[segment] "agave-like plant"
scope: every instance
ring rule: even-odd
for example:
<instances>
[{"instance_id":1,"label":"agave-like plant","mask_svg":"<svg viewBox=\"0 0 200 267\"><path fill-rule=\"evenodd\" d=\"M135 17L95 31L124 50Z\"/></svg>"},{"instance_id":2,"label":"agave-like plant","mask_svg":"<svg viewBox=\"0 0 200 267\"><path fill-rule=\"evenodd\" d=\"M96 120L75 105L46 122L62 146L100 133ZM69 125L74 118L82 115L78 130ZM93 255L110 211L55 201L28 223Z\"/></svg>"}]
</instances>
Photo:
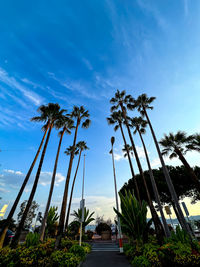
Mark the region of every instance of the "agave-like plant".
<instances>
[{"instance_id":1,"label":"agave-like plant","mask_svg":"<svg viewBox=\"0 0 200 267\"><path fill-rule=\"evenodd\" d=\"M121 212L118 212L114 207L114 210L116 213L120 218L123 233L124 233L129 237L131 241L136 241L137 246L145 241L147 237L148 230L152 222L152 218L151 220L147 222L147 203L143 200L141 204L141 206L138 201L134 195L131 191L125 191L125 192L124 196L120 191L119 195L121 200Z\"/></svg>"}]
</instances>

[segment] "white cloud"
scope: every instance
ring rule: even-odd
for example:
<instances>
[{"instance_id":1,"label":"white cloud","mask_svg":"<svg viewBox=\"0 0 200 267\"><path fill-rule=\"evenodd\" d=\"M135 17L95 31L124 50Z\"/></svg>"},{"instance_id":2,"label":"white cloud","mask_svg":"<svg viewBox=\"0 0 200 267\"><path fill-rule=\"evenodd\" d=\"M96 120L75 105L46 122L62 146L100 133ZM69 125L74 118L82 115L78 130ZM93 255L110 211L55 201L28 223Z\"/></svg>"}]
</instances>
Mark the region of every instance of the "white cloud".
<instances>
[{"instance_id":1,"label":"white cloud","mask_svg":"<svg viewBox=\"0 0 200 267\"><path fill-rule=\"evenodd\" d=\"M20 171L16 171L9 169L4 169L3 171L6 173L14 174L18 175L22 175L24 174Z\"/></svg>"},{"instance_id":2,"label":"white cloud","mask_svg":"<svg viewBox=\"0 0 200 267\"><path fill-rule=\"evenodd\" d=\"M82 60L89 70L93 70L93 68L91 64L87 59L83 57Z\"/></svg>"},{"instance_id":3,"label":"white cloud","mask_svg":"<svg viewBox=\"0 0 200 267\"><path fill-rule=\"evenodd\" d=\"M28 89L16 80L14 77L10 76L9 75L4 69L0 68L0 81L5 84L11 88L15 90L17 89L20 92L29 100L34 104L36 105L40 105L43 100L39 95L32 91Z\"/></svg>"},{"instance_id":4,"label":"white cloud","mask_svg":"<svg viewBox=\"0 0 200 267\"><path fill-rule=\"evenodd\" d=\"M43 185L44 186L45 186L51 183L52 173L53 172L41 172L40 177L39 184ZM61 173L57 173L56 175L55 182L55 186L59 186L60 183L65 180L65 178Z\"/></svg>"},{"instance_id":5,"label":"white cloud","mask_svg":"<svg viewBox=\"0 0 200 267\"><path fill-rule=\"evenodd\" d=\"M68 78L61 80L61 79L56 77L55 73L49 72L48 73L49 77L58 82L61 86L66 88L67 89L71 91L76 92L87 98L92 99L99 99L99 97L95 94L93 92L89 92L86 88L89 86L84 84L86 83L82 82L84 81L76 80L71 80Z\"/></svg>"}]
</instances>

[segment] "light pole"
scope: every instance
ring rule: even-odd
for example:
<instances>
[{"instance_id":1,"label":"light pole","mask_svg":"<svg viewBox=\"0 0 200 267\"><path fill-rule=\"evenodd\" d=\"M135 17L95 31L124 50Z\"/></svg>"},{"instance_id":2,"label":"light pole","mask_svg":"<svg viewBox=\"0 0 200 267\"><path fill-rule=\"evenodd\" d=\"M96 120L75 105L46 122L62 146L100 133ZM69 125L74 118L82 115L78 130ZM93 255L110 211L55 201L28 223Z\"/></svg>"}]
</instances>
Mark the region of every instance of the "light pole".
<instances>
[{"instance_id":1,"label":"light pole","mask_svg":"<svg viewBox=\"0 0 200 267\"><path fill-rule=\"evenodd\" d=\"M112 154L113 172L114 178L115 194L116 202L116 208L119 213L119 211L118 197L117 190L116 178L115 169L114 156L113 149L113 145L115 141L115 138L113 137L111 137L111 149L110 153ZM123 253L122 235L121 226L120 219L118 215L117 214L118 227L119 239L119 243L120 253Z\"/></svg>"},{"instance_id":2,"label":"light pole","mask_svg":"<svg viewBox=\"0 0 200 267\"><path fill-rule=\"evenodd\" d=\"M84 195L84 187L85 171L85 154L84 156L84 160L83 171L83 175L82 190L82 200L80 202L80 208L82 211L81 221L80 230L80 235L79 244L81 247L82 237L82 225L84 221L84 208L85 204Z\"/></svg>"}]
</instances>

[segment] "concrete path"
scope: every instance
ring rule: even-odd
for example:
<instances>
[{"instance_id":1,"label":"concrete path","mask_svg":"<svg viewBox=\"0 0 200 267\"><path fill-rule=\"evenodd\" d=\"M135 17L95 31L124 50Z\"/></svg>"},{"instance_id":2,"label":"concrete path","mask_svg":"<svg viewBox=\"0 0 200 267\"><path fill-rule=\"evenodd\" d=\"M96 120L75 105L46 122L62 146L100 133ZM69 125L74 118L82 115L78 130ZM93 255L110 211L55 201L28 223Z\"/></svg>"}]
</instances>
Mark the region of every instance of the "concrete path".
<instances>
[{"instance_id":1,"label":"concrete path","mask_svg":"<svg viewBox=\"0 0 200 267\"><path fill-rule=\"evenodd\" d=\"M131 267L131 266L125 256L126 255L122 255L118 252L112 251L92 251L87 257L83 264L82 263L81 267Z\"/></svg>"}]
</instances>

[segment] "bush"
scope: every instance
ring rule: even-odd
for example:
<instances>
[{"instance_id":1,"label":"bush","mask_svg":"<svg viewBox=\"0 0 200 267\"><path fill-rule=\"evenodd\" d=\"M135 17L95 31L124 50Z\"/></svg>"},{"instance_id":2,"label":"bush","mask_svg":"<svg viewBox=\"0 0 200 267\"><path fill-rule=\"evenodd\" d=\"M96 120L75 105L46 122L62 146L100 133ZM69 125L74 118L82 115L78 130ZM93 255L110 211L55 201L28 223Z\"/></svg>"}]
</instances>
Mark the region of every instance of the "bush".
<instances>
[{"instance_id":1,"label":"bush","mask_svg":"<svg viewBox=\"0 0 200 267\"><path fill-rule=\"evenodd\" d=\"M83 248L84 247L82 247L78 245L73 245L69 250L69 252L74 254L78 256L82 261L85 257L85 252Z\"/></svg>"},{"instance_id":2,"label":"bush","mask_svg":"<svg viewBox=\"0 0 200 267\"><path fill-rule=\"evenodd\" d=\"M91 249L91 245L87 244L89 243L82 242L82 246L86 254L89 253L90 253L92 248Z\"/></svg>"},{"instance_id":3,"label":"bush","mask_svg":"<svg viewBox=\"0 0 200 267\"><path fill-rule=\"evenodd\" d=\"M106 223L102 222L98 224L95 230L98 235L101 235L102 231L110 231L111 233L111 227Z\"/></svg>"},{"instance_id":4,"label":"bush","mask_svg":"<svg viewBox=\"0 0 200 267\"><path fill-rule=\"evenodd\" d=\"M73 245L77 245L78 243L78 241L71 240L67 238L63 238L61 241L61 248L65 248L69 250Z\"/></svg>"},{"instance_id":5,"label":"bush","mask_svg":"<svg viewBox=\"0 0 200 267\"><path fill-rule=\"evenodd\" d=\"M40 235L39 233L35 233L29 232L31 233L28 233L27 237L26 235L25 245L27 248L31 246L35 246L39 244L40 240Z\"/></svg>"},{"instance_id":6,"label":"bush","mask_svg":"<svg viewBox=\"0 0 200 267\"><path fill-rule=\"evenodd\" d=\"M76 267L79 263L80 260L78 256L77 256L72 253L67 253L63 251L58 251L60 250L53 252L51 256L52 266L55 267Z\"/></svg>"},{"instance_id":7,"label":"bush","mask_svg":"<svg viewBox=\"0 0 200 267\"><path fill-rule=\"evenodd\" d=\"M135 256L133 261L131 262L132 266L137 267L141 266L144 267L148 267L152 266L148 260L145 256Z\"/></svg>"}]
</instances>

